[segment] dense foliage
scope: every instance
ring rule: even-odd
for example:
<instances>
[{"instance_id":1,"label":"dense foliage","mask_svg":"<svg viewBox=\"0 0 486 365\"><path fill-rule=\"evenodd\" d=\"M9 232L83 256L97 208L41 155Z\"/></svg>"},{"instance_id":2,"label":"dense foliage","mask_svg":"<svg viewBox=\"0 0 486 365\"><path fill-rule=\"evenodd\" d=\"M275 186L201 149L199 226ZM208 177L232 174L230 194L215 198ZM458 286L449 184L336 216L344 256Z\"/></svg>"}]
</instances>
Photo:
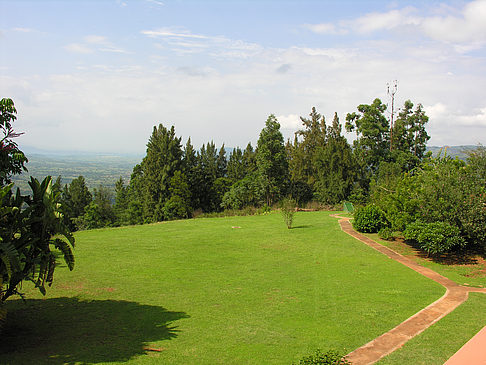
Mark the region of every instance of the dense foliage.
<instances>
[{"instance_id":1,"label":"dense foliage","mask_svg":"<svg viewBox=\"0 0 486 365\"><path fill-rule=\"evenodd\" d=\"M375 205L371 204L364 207L358 208L354 214L353 226L357 231L367 233L376 233L382 229L388 226L388 222L383 211Z\"/></svg>"},{"instance_id":2,"label":"dense foliage","mask_svg":"<svg viewBox=\"0 0 486 365\"><path fill-rule=\"evenodd\" d=\"M4 186L11 182L11 176L14 174L19 174L23 171L26 170L25 165L28 161L23 152L19 150L18 146L13 139L23 134L15 132L12 125L16 118L16 111L13 100L6 98L0 99L0 129L3 135L0 140L0 186Z\"/></svg>"},{"instance_id":3,"label":"dense foliage","mask_svg":"<svg viewBox=\"0 0 486 365\"><path fill-rule=\"evenodd\" d=\"M344 355L335 350L329 350L323 354L319 348L313 355L305 356L299 361L299 365L346 365L351 364L344 356Z\"/></svg>"},{"instance_id":4,"label":"dense foliage","mask_svg":"<svg viewBox=\"0 0 486 365\"><path fill-rule=\"evenodd\" d=\"M460 249L465 247L476 250L486 250L486 153L484 147L479 147L469 155L467 162L448 157L445 153L435 158L426 159L422 163L409 173L402 173L399 168L392 169L390 165L386 166L386 172L378 176L372 185L371 200L384 211L394 230L403 231L406 239L417 242L422 248L430 253L440 253Z\"/></svg>"}]
</instances>

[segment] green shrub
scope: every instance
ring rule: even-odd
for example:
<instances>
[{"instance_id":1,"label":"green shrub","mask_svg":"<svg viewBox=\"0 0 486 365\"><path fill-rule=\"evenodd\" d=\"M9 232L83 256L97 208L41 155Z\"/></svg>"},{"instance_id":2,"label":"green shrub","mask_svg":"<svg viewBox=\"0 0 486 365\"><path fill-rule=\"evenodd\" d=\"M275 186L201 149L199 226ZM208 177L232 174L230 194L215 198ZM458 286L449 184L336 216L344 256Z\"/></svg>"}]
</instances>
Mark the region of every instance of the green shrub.
<instances>
[{"instance_id":1,"label":"green shrub","mask_svg":"<svg viewBox=\"0 0 486 365\"><path fill-rule=\"evenodd\" d=\"M323 353L318 349L313 355L305 356L299 361L299 365L350 365L351 363L347 360L345 358L342 354L335 350L329 350L325 353Z\"/></svg>"},{"instance_id":2,"label":"green shrub","mask_svg":"<svg viewBox=\"0 0 486 365\"><path fill-rule=\"evenodd\" d=\"M389 224L387 220L383 211L376 206L371 204L364 207L357 209L354 215L353 226L357 231L367 233L377 233L381 229L388 226Z\"/></svg>"},{"instance_id":3,"label":"green shrub","mask_svg":"<svg viewBox=\"0 0 486 365\"><path fill-rule=\"evenodd\" d=\"M379 230L378 235L381 239L391 241L395 239L394 231L390 228L388 227L384 227Z\"/></svg>"},{"instance_id":4,"label":"green shrub","mask_svg":"<svg viewBox=\"0 0 486 365\"><path fill-rule=\"evenodd\" d=\"M464 199L464 205L457 215L460 221L463 235L471 246L480 246L486 253L486 187L484 188L478 187L478 191L470 194Z\"/></svg>"},{"instance_id":5,"label":"green shrub","mask_svg":"<svg viewBox=\"0 0 486 365\"><path fill-rule=\"evenodd\" d=\"M292 228L293 219L296 211L296 207L297 205L295 201L291 198L285 198L281 203L281 210L283 217L288 229Z\"/></svg>"},{"instance_id":6,"label":"green shrub","mask_svg":"<svg viewBox=\"0 0 486 365\"><path fill-rule=\"evenodd\" d=\"M405 239L417 242L423 250L429 253L436 254L450 251L456 248L462 247L466 244L464 238L460 236L460 231L458 227L445 222L435 222L431 223L415 222L408 225L404 232L403 232Z\"/></svg>"}]
</instances>

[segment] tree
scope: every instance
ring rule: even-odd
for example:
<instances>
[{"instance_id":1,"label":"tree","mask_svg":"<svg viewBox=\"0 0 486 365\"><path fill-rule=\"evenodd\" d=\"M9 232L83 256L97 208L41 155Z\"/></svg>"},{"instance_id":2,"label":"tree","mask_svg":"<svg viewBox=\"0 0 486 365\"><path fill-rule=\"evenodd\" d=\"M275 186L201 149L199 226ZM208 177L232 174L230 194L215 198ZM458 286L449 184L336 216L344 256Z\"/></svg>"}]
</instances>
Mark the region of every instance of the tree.
<instances>
[{"instance_id":1,"label":"tree","mask_svg":"<svg viewBox=\"0 0 486 365\"><path fill-rule=\"evenodd\" d=\"M268 117L265 125L260 134L257 146L256 157L257 169L267 205L270 205L279 200L281 196L285 193L288 183L288 164L283 137L280 131L280 125L273 114Z\"/></svg>"},{"instance_id":2,"label":"tree","mask_svg":"<svg viewBox=\"0 0 486 365\"><path fill-rule=\"evenodd\" d=\"M0 140L0 185L2 187L11 182L10 177L15 174L19 174L23 171L27 171L25 165L28 161L23 152L19 150L18 146L13 139L21 135L23 133L16 133L11 125L16 119L16 111L13 100L6 98L0 99L0 128L3 134Z\"/></svg>"},{"instance_id":3,"label":"tree","mask_svg":"<svg viewBox=\"0 0 486 365\"><path fill-rule=\"evenodd\" d=\"M182 166L182 157L183 153L181 145L181 138L176 137L174 126L169 129L165 128L161 123L158 127L154 126L153 132L147 144L147 152L142 162L141 166L143 174L143 207L145 220L150 221L159 221L163 220L163 207L165 203L170 197L169 187L171 179L176 171L180 170Z\"/></svg>"},{"instance_id":4,"label":"tree","mask_svg":"<svg viewBox=\"0 0 486 365\"><path fill-rule=\"evenodd\" d=\"M129 200L129 196L128 187L125 186L124 181L121 176L117 181L115 185L115 203L113 207L113 210L115 218L116 225L124 225L129 224L128 210Z\"/></svg>"},{"instance_id":5,"label":"tree","mask_svg":"<svg viewBox=\"0 0 486 365\"><path fill-rule=\"evenodd\" d=\"M244 178L246 173L245 165L243 158L243 153L241 149L237 147L232 152L230 155L227 166L227 175L230 180L234 183Z\"/></svg>"},{"instance_id":6,"label":"tree","mask_svg":"<svg viewBox=\"0 0 486 365\"><path fill-rule=\"evenodd\" d=\"M130 179L130 182L127 189L128 202L128 206L126 212L126 216L128 224L140 224L144 223L143 203L142 205L144 193L144 187L143 182L144 182L142 166L138 164L134 166Z\"/></svg>"},{"instance_id":7,"label":"tree","mask_svg":"<svg viewBox=\"0 0 486 365\"><path fill-rule=\"evenodd\" d=\"M377 97L371 105L362 104L357 107L359 113L354 112L347 114L345 127L348 132L356 131L357 138L353 143L356 154L356 156L364 168L373 174L377 170L380 163L390 158L389 137L389 123L384 114L386 107Z\"/></svg>"},{"instance_id":8,"label":"tree","mask_svg":"<svg viewBox=\"0 0 486 365\"><path fill-rule=\"evenodd\" d=\"M353 201L361 200L368 195L369 187L371 179L376 173L382 161L389 161L391 157L390 146L390 136L389 123L383 113L385 112L387 107L377 97L371 105L362 104L357 107L359 113L354 112L347 114L345 127L348 132L356 131L356 138L353 142L353 151L354 159L358 172L356 182L353 193Z\"/></svg>"},{"instance_id":9,"label":"tree","mask_svg":"<svg viewBox=\"0 0 486 365\"><path fill-rule=\"evenodd\" d=\"M427 142L430 138L426 131L425 126L429 119L426 115L421 104L418 104L414 111L412 102L408 99L402 108L394 125L393 132L393 142L394 148L392 152L393 160L397 162L401 167L403 171L410 171L419 165L425 155Z\"/></svg>"},{"instance_id":10,"label":"tree","mask_svg":"<svg viewBox=\"0 0 486 365\"><path fill-rule=\"evenodd\" d=\"M78 227L82 229L91 229L112 226L115 220L115 215L111 204L112 198L112 194L109 189L100 185L99 187L94 189L93 200L85 208L84 214L75 220Z\"/></svg>"},{"instance_id":11,"label":"tree","mask_svg":"<svg viewBox=\"0 0 486 365\"><path fill-rule=\"evenodd\" d=\"M348 198L352 191L355 178L355 165L352 150L346 139L341 133L342 127L336 112L335 114L332 125L327 131L326 143L317 147L316 157L314 159L314 169L317 173L316 180L316 191L320 201L324 203L335 204L340 202Z\"/></svg>"},{"instance_id":12,"label":"tree","mask_svg":"<svg viewBox=\"0 0 486 365\"><path fill-rule=\"evenodd\" d=\"M185 175L180 171L176 171L171 179L170 184L169 190L171 194L170 198L164 205L164 218L168 220L178 219L183 218L188 218L191 214L190 198L191 194L189 190L189 186L186 179Z\"/></svg>"},{"instance_id":13,"label":"tree","mask_svg":"<svg viewBox=\"0 0 486 365\"><path fill-rule=\"evenodd\" d=\"M262 186L259 181L259 177L257 172L252 172L242 179L235 182L225 194L222 199L221 206L226 209L233 209L238 210L250 206L258 206L263 203L264 195L264 191L262 190Z\"/></svg>"},{"instance_id":14,"label":"tree","mask_svg":"<svg viewBox=\"0 0 486 365\"><path fill-rule=\"evenodd\" d=\"M70 222L65 223L69 225L70 229L75 230L76 228L72 220L77 218L81 216L85 213L85 207L91 203L92 199L92 195L87 187L86 182L83 176L79 176L78 178L73 179L69 185L65 185L62 196L63 211L66 216L70 218Z\"/></svg>"},{"instance_id":15,"label":"tree","mask_svg":"<svg viewBox=\"0 0 486 365\"><path fill-rule=\"evenodd\" d=\"M256 161L256 154L250 142L248 144L243 153L243 161L245 172L244 174L245 176L256 171L257 170Z\"/></svg>"},{"instance_id":16,"label":"tree","mask_svg":"<svg viewBox=\"0 0 486 365\"><path fill-rule=\"evenodd\" d=\"M294 157L292 161L294 166L292 177L293 181L300 181L306 183L312 188L313 188L317 175L317 171L315 167L315 160L318 149L323 147L326 143L326 125L324 116L323 116L317 112L315 107L313 107L308 119L300 117L304 128L296 132L296 136L301 137L303 141L300 141L296 138L294 142Z\"/></svg>"},{"instance_id":17,"label":"tree","mask_svg":"<svg viewBox=\"0 0 486 365\"><path fill-rule=\"evenodd\" d=\"M217 178L227 177L227 164L228 162L226 156L226 151L223 142L223 144L219 151L217 159Z\"/></svg>"},{"instance_id":18,"label":"tree","mask_svg":"<svg viewBox=\"0 0 486 365\"><path fill-rule=\"evenodd\" d=\"M190 193L190 202L191 210L198 208L200 205L199 198L196 193L199 181L199 177L197 171L197 167L198 161L195 149L191 143L191 139L189 138L185 146L183 153L182 165Z\"/></svg>"}]
</instances>

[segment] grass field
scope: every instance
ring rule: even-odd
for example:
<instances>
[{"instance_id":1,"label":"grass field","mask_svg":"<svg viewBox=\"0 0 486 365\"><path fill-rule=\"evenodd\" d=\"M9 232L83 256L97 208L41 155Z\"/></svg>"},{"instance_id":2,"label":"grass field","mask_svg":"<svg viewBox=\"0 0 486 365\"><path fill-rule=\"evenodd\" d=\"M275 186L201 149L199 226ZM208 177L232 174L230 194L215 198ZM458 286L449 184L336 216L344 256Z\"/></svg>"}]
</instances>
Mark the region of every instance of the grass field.
<instances>
[{"instance_id":1,"label":"grass field","mask_svg":"<svg viewBox=\"0 0 486 365\"><path fill-rule=\"evenodd\" d=\"M384 256L341 232L337 220L324 211L296 214L294 228L288 231L279 213L260 216L196 219L150 225L77 232L76 269L72 272L60 266L45 299L26 284L27 301L7 300L9 316L0 346L0 364L83 363L184 364L290 364L317 349L334 348L348 352L390 329L443 295L442 287Z\"/></svg>"}]
</instances>

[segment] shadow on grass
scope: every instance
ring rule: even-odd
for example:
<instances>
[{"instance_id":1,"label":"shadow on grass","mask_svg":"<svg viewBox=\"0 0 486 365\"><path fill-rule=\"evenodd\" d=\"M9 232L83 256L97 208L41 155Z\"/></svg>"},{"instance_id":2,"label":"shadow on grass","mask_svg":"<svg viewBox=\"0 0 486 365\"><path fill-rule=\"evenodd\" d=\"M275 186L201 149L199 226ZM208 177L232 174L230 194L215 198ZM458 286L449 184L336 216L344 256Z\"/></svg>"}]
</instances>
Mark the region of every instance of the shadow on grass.
<instances>
[{"instance_id":1,"label":"shadow on grass","mask_svg":"<svg viewBox=\"0 0 486 365\"><path fill-rule=\"evenodd\" d=\"M83 300L63 297L43 300L28 300L24 303L20 300L7 301L8 316L0 342L0 364L57 364L92 363L126 361L137 355L146 354L144 347L153 342L175 338L179 332L173 322L190 316L183 312L171 312L161 307L147 305L126 301L104 300Z\"/></svg>"},{"instance_id":2,"label":"shadow on grass","mask_svg":"<svg viewBox=\"0 0 486 365\"><path fill-rule=\"evenodd\" d=\"M298 226L292 226L292 229L300 229L313 227L310 225L300 225Z\"/></svg>"},{"instance_id":3,"label":"shadow on grass","mask_svg":"<svg viewBox=\"0 0 486 365\"><path fill-rule=\"evenodd\" d=\"M459 250L457 251L438 254L430 254L423 250L418 243L414 242L415 241L401 240L406 244L415 250L417 256L424 259L428 259L440 264L447 265L475 265L479 263L477 257L482 257L484 260L484 253L472 250Z\"/></svg>"}]
</instances>

